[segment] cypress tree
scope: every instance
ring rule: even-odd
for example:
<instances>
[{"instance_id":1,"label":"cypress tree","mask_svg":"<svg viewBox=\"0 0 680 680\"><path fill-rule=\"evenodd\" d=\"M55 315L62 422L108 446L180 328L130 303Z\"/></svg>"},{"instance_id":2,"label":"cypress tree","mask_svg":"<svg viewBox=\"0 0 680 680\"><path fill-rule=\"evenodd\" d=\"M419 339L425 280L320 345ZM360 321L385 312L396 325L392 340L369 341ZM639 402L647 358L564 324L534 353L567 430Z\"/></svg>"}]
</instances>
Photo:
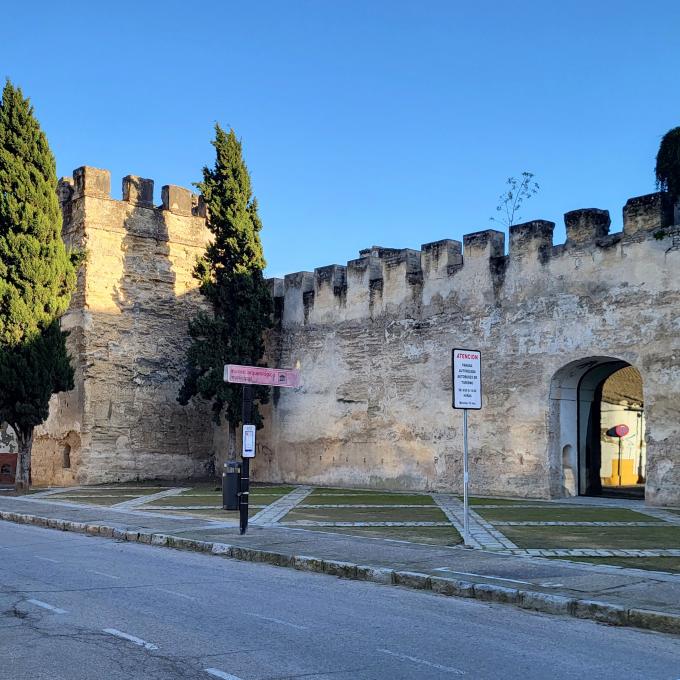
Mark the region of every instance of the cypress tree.
<instances>
[{"instance_id":1,"label":"cypress tree","mask_svg":"<svg viewBox=\"0 0 680 680\"><path fill-rule=\"evenodd\" d=\"M58 319L68 308L71 293L75 285L77 256L67 251L61 237L62 218L57 196L56 164L46 138L35 118L30 101L7 80L0 101L0 421L9 422L18 437L19 451L16 481L18 490L27 490L29 482L33 428L47 418L50 394L73 387L73 374L66 351L65 336L59 329Z\"/></svg>"},{"instance_id":2,"label":"cypress tree","mask_svg":"<svg viewBox=\"0 0 680 680\"><path fill-rule=\"evenodd\" d=\"M668 131L663 137L657 154L656 161L655 171L657 186L660 190L668 192L673 202L680 200L680 127L676 127Z\"/></svg>"},{"instance_id":3,"label":"cypress tree","mask_svg":"<svg viewBox=\"0 0 680 680\"><path fill-rule=\"evenodd\" d=\"M200 281L200 291L212 307L211 313L200 313L190 322L189 331L192 342L187 354L188 371L178 399L184 405L195 395L212 401L213 417L218 424L224 416L229 426L229 459L235 458L235 432L241 421L242 386L223 382L224 364L261 365L265 349L263 333L271 326L272 303L271 296L263 277L265 262L259 235L262 225L258 213L257 201L252 194L250 176L242 155L242 147L232 128L227 134L218 124L215 128L215 138L212 143L216 150L215 167L203 169L203 181L197 184L207 207L207 225L213 236L204 256L197 264L193 275ZM254 399L264 404L268 398L268 388L258 387L254 389ZM261 426L261 416L255 403L254 420L256 425Z\"/></svg>"}]
</instances>

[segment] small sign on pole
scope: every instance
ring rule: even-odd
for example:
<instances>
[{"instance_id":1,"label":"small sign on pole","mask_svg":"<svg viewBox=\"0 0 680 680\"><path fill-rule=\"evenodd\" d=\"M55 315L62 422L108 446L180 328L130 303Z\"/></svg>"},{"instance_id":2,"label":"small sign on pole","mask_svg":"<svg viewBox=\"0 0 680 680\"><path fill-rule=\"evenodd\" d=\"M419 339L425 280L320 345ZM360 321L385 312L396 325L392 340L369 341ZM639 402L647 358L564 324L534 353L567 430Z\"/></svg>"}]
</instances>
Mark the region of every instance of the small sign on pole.
<instances>
[{"instance_id":1,"label":"small sign on pole","mask_svg":"<svg viewBox=\"0 0 680 680\"><path fill-rule=\"evenodd\" d=\"M468 423L468 410L480 410L482 406L481 351L456 348L452 349L452 405L454 409L463 409L463 430L464 449L463 464L464 498L464 544L468 546L470 541L469 530L469 486Z\"/></svg>"},{"instance_id":2,"label":"small sign on pole","mask_svg":"<svg viewBox=\"0 0 680 680\"><path fill-rule=\"evenodd\" d=\"M469 409L478 410L482 408L481 354L478 350L452 349L453 396L453 409Z\"/></svg>"},{"instance_id":3,"label":"small sign on pole","mask_svg":"<svg viewBox=\"0 0 680 680\"><path fill-rule=\"evenodd\" d=\"M242 458L255 458L256 426L252 424L244 424L242 430Z\"/></svg>"}]
</instances>

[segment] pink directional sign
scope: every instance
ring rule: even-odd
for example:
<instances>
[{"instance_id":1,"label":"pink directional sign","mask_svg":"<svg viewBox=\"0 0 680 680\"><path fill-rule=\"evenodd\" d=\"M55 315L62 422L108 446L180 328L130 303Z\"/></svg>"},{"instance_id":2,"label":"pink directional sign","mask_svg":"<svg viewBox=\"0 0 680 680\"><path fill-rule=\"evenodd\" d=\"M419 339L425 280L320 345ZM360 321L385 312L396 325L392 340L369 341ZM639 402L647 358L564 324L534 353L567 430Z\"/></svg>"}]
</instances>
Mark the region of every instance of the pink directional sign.
<instances>
[{"instance_id":1,"label":"pink directional sign","mask_svg":"<svg viewBox=\"0 0 680 680\"><path fill-rule=\"evenodd\" d=\"M300 387L300 374L298 370L292 369L282 369L235 365L225 365L224 374L224 381L233 383L267 385L282 387Z\"/></svg>"}]
</instances>

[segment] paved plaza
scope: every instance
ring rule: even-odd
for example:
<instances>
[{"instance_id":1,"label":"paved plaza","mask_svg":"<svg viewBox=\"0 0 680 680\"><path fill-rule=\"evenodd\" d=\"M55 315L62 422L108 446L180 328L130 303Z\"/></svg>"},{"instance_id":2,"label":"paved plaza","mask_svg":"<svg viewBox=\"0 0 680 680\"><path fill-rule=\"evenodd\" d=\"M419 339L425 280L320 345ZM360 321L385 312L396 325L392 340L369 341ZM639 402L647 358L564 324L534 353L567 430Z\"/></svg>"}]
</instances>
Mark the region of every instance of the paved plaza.
<instances>
[{"instance_id":1,"label":"paved plaza","mask_svg":"<svg viewBox=\"0 0 680 680\"><path fill-rule=\"evenodd\" d=\"M680 571L680 510L646 507L642 502L622 499L578 498L549 501L477 497L471 499L469 547L504 554L565 558L600 558L604 564L616 564L616 557L626 566L632 566L636 558L641 568L672 572ZM457 495L287 485L255 486L251 488L250 525L266 527L285 527L360 536L371 536L416 543L453 546L461 544L463 531L463 502ZM151 483L110 485L38 491L31 495L31 499L45 499L70 505L97 506L170 516L200 517L224 522L226 526L237 525L237 513L222 510L221 490L213 483L176 485Z\"/></svg>"}]
</instances>

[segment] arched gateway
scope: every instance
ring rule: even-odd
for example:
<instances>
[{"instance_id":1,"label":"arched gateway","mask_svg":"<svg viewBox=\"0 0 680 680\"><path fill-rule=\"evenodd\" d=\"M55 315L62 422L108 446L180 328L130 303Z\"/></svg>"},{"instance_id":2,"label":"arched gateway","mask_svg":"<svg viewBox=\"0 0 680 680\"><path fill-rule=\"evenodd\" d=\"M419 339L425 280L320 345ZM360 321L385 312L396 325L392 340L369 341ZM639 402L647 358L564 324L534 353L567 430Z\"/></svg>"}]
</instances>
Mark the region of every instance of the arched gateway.
<instances>
[{"instance_id":1,"label":"arched gateway","mask_svg":"<svg viewBox=\"0 0 680 680\"><path fill-rule=\"evenodd\" d=\"M637 369L621 359L604 356L594 356L569 363L554 374L550 391L551 430L550 434L551 460L560 462L558 492L565 495L606 495L644 497L646 469L645 419L642 379Z\"/></svg>"}]
</instances>

